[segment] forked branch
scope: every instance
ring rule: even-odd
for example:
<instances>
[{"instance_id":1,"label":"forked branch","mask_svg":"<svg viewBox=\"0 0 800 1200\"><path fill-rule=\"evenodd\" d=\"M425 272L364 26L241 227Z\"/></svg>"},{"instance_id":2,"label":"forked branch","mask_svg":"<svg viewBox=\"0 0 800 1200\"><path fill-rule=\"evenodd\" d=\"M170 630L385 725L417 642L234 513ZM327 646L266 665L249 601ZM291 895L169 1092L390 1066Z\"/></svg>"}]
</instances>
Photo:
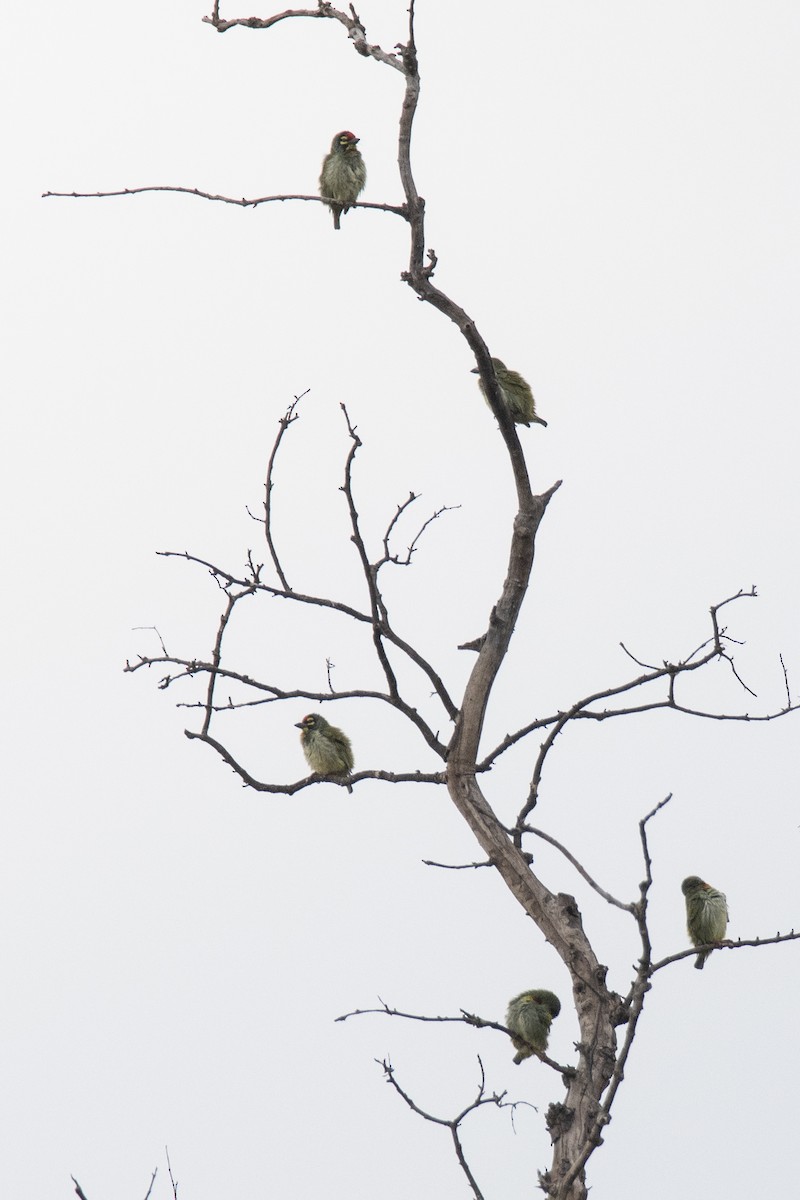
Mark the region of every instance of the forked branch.
<instances>
[{"instance_id":1,"label":"forked branch","mask_svg":"<svg viewBox=\"0 0 800 1200\"><path fill-rule=\"evenodd\" d=\"M486 1093L485 1074L482 1062L479 1057L480 1081L476 1098L453 1118L438 1117L423 1109L398 1083L394 1068L388 1059L376 1060L382 1068L387 1081L413 1112L425 1120L449 1129L458 1162L468 1181L476 1200L483 1200L483 1194L466 1159L459 1133L459 1127L466 1116L484 1106L492 1105L498 1108L509 1108L513 1110L521 1104L527 1106L527 1102L512 1102L505 1099L506 1093Z\"/></svg>"}]
</instances>

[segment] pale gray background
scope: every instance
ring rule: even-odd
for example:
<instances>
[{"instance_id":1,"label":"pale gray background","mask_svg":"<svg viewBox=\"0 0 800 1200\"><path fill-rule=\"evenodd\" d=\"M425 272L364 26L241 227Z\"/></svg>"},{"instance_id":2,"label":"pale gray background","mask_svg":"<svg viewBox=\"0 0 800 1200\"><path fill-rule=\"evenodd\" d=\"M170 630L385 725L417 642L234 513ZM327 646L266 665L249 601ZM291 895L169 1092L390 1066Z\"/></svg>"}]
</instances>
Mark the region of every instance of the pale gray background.
<instances>
[{"instance_id":1,"label":"pale gray background","mask_svg":"<svg viewBox=\"0 0 800 1200\"><path fill-rule=\"evenodd\" d=\"M191 691L158 692L156 672L122 675L125 657L156 652L155 623L175 654L208 655L221 596L200 570L154 557L156 548L188 549L235 568L264 546L244 507L259 508L267 450L291 395L312 389L278 467L277 526L293 585L363 600L338 489L347 442L338 404L345 400L364 440L355 479L368 533L375 535L410 489L420 492L419 519L441 503L463 505L429 530L414 567L386 583L402 629L432 654L457 691L472 660L454 645L481 632L504 571L513 501L503 450L457 331L398 281L407 259L407 227L390 214L351 212L336 236L322 207L297 203L245 210L170 194L86 201L39 199L40 193L175 182L239 196L315 190L320 161L336 129L356 130L370 171L365 200L400 202L395 143L401 76L355 54L338 26L317 20L216 36L191 0L153 5L44 2L5 12L2 72L4 187L4 795L2 837L2 1192L19 1200L68 1198L72 1171L91 1200L141 1198L158 1163L157 1198L169 1196L162 1148L168 1143L182 1198L466 1196L446 1133L418 1121L384 1083L373 1059L388 1054L420 1103L449 1116L473 1098L480 1052L492 1087L543 1107L563 1095L559 1080L536 1062L516 1068L500 1035L367 1018L337 1025L334 1016L377 999L429 1014L466 1008L501 1019L509 995L533 984L570 996L563 966L490 872L446 874L421 866L422 857L469 862L479 853L442 789L320 787L295 798L256 796L182 729L197 717L173 706ZM550 429L521 430L535 487L565 479L539 534L534 580L487 724L487 742L630 672L618 641L652 662L685 653L708 634L707 606L754 582L761 594L727 613L756 702L714 668L686 697L728 711L766 711L784 701L779 650L800 688L797 527L800 12L794 2L488 6L472 0L419 0L418 32L423 88L413 155L441 285L471 312L492 349L528 375ZM670 790L676 797L652 828L654 950L661 956L685 945L681 877L697 871L728 892L734 936L768 935L800 923L796 718L750 728L662 716L572 730L550 757L536 820L571 846L608 888L633 899L641 874L635 821ZM798 954L793 947L715 955L701 976L687 959L657 979L604 1148L590 1162L594 1200L655 1200L784 1194L796 1120ZM365 640L337 621L253 602L231 640L232 664L287 686L323 687L327 654L343 687L375 683ZM488 1197L523 1198L551 1154L540 1116L487 1112L469 1119L464 1142ZM306 773L293 725L310 706L302 701L226 719L217 729L259 778L290 781ZM637 948L632 922L597 899L544 847L536 855L545 883L575 893L613 985L625 992ZM436 761L389 711L361 702L328 712L352 733L359 766L436 769ZM486 780L488 798L511 820L528 781L537 739ZM405 37L405 4L363 1L369 37L389 48ZM568 1003L550 1039L554 1056L567 1061L578 1028Z\"/></svg>"}]
</instances>

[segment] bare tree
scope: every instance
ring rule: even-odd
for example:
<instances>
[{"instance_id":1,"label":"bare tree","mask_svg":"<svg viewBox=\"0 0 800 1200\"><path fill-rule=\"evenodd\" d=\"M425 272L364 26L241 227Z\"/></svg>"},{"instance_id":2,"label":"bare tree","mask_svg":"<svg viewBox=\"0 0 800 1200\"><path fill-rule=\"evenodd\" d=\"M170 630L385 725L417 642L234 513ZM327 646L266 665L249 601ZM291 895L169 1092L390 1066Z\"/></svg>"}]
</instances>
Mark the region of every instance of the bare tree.
<instances>
[{"instance_id":1,"label":"bare tree","mask_svg":"<svg viewBox=\"0 0 800 1200\"><path fill-rule=\"evenodd\" d=\"M410 565L425 528L445 515L443 507L420 520L418 531L404 550L397 549L398 524L418 498L412 493L399 506L375 549L364 534L353 482L353 465L363 445L350 413L342 407L349 443L341 487L349 515L351 540L363 577L363 606L297 589L288 579L274 527L275 465L285 439L300 417L302 397L295 397L283 416L267 462L263 508L264 562L251 550L244 569L236 572L187 551L163 553L203 568L223 595L222 609L211 652L196 658L163 653L131 660L125 669L160 668L162 689L188 681L203 681L204 698L181 703L199 710L199 720L185 735L211 749L253 790L291 795L321 782L315 773L289 784L259 779L245 762L238 761L217 732L218 713L300 699L321 703L359 698L390 706L410 724L441 763L440 771L358 770L349 777L328 780L352 788L369 779L395 784L421 783L445 787L485 856L474 864L429 864L434 868L487 868L496 873L569 970L580 1033L574 1063L562 1064L535 1050L564 1087L545 1115L553 1146L552 1162L539 1173L539 1186L551 1200L582 1200L587 1194L586 1167L608 1124L649 989L659 971L696 952L694 946L656 961L652 955L647 905L653 878L647 828L670 799L668 795L639 821L643 879L635 899L618 899L596 880L568 847L531 822L555 740L582 721L598 722L667 710L688 718L721 721L769 721L797 710L784 668L785 696L766 713L709 711L691 700L693 674L720 666L744 693L751 693L736 665L734 639L722 617L757 594L752 586L713 604L706 634L679 660L649 665L624 648L632 665L630 678L577 699L568 708L537 716L527 713L524 723L486 751L481 744L495 681L505 660L532 575L537 532L560 481L534 495L517 430L504 403L486 343L471 315L433 282L438 258L425 239L425 206L411 170L412 130L420 93L412 0L404 42L388 52L368 40L366 28L352 4L346 12L320 0L314 8L285 10L270 16L223 19L218 1L206 21L220 34L236 27L265 30L287 19L317 19L337 24L359 54L401 74L405 89L399 120L398 158L404 205L356 203L402 217L409 229L409 261L401 277L417 296L455 324L473 354L505 448L517 498L506 575L482 632L459 648L476 656L462 695L454 695L437 664L407 640L383 593L382 581L387 568ZM310 622L321 607L367 630L383 682L381 688L338 690L329 668L327 691L284 687L228 667L224 642L243 601L265 603L277 598L303 607ZM607 987L606 972L587 936L576 901L568 891L553 893L538 877L530 848L537 838L548 842L606 903L630 915L640 954L626 996ZM530 776L513 825L504 825L488 802L480 781L511 748L529 745ZM477 1096L453 1117L436 1116L423 1108L400 1083L391 1062L384 1060L381 1068L398 1095L416 1114L449 1130L459 1164L475 1197L485 1195L466 1157L458 1131L463 1118L486 1105L511 1106L504 1093L488 1091L482 1069ZM449 1017L407 1013L387 1005L342 1015L341 1020L370 1011L408 1020L456 1021L509 1034L507 1027L467 1011ZM187 188L132 188L123 194L155 190L183 191L214 201L250 205L289 201L322 202L319 197L287 194L240 200ZM733 950L798 939L794 932L719 944ZM435 722L421 713L420 697L431 695L439 709ZM417 688L400 682L399 662L412 669Z\"/></svg>"}]
</instances>

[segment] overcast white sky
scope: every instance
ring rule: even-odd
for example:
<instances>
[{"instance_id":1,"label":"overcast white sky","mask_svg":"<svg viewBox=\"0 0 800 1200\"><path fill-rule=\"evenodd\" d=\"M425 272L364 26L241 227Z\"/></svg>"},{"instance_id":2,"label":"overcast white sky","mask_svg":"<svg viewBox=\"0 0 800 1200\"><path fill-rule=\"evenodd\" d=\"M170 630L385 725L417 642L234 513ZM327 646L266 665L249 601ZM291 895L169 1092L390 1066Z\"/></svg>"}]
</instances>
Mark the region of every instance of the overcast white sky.
<instances>
[{"instance_id":1,"label":"overcast white sky","mask_svg":"<svg viewBox=\"0 0 800 1200\"><path fill-rule=\"evenodd\" d=\"M182 736L197 723L191 687L161 693L156 672L123 675L125 658L156 651L155 624L174 654L208 657L222 597L201 569L155 557L156 549L189 550L233 569L265 551L254 521L276 423L295 394L311 389L278 464L276 529L294 587L362 599L339 486L348 443L338 404L345 401L364 441L354 479L371 544L411 489L420 513L461 504L427 532L414 567L386 583L399 628L431 655L457 693L472 662L455 645L482 632L504 574L514 500L501 444L456 330L399 282L408 257L405 223L372 210L349 213L335 236L326 210L301 202L244 209L168 194L101 200L40 200L41 193L174 183L239 196L315 191L321 158L339 128L361 136L371 201L400 202L395 140L402 78L355 53L338 26L318 20L215 35L194 0L142 5L43 1L6 16L1 83L5 130L4 245L4 796L1 847L3 1193L18 1200L66 1199L74 1173L90 1200L140 1200L157 1165L156 1199L171 1195L162 1150L168 1144L182 1199L305 1197L459 1200L468 1193L445 1132L420 1122L385 1085L374 1059L388 1055L417 1102L448 1118L474 1098L480 1053L490 1085L541 1110L471 1116L463 1140L487 1197L523 1198L551 1155L541 1113L563 1094L559 1079L535 1061L516 1068L500 1034L366 1018L334 1025L337 1014L383 1000L410 1011L502 1017L508 998L526 986L548 986L567 1002L550 1038L554 1057L568 1062L577 1031L565 969L490 872L437 873L420 860L473 861L478 851L442 789L358 785L352 797L329 785L288 798L249 793L209 749ZM686 697L725 711L765 712L783 703L782 651L796 701L800 690L798 519L800 9L791 2L482 4L474 0L417 0L422 92L413 156L441 286L472 314L492 351L529 377L548 428L521 431L536 489L564 480L540 531L533 584L487 722L486 741L631 674L618 642L650 662L680 656L708 636L708 605L755 583L761 595L727 612L755 701L715 668ZM550 756L536 817L612 891L634 899L642 872L635 822L669 791L675 797L653 826L653 942L660 957L686 944L680 879L697 872L728 892L733 937L800 927L797 718L749 727L660 716L572 729ZM657 978L605 1144L590 1162L593 1200L651 1200L784 1195L796 1123L798 946L717 954L700 975L686 959ZM342 688L375 683L368 644L339 621L254 601L231 636L231 665L286 687L324 688L326 655ZM226 716L218 731L257 778L286 782L306 774L294 725L311 706L302 701ZM535 847L543 881L575 895L613 987L626 992L637 947L632 921L602 905L554 854ZM352 735L358 766L436 770L436 760L393 714L361 700L328 713ZM510 820L525 792L538 743L532 741L486 780L487 798ZM390 48L406 36L403 0L362 0L369 39ZM411 698L432 712L426 688Z\"/></svg>"}]
</instances>

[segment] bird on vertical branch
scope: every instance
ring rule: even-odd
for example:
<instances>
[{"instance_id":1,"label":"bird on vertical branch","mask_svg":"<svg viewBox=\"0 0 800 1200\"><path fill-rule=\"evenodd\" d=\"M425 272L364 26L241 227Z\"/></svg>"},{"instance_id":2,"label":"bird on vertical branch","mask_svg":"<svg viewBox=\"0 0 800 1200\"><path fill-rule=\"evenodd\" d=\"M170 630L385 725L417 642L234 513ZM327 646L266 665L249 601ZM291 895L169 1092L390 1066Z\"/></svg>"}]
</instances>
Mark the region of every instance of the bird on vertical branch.
<instances>
[{"instance_id":1,"label":"bird on vertical branch","mask_svg":"<svg viewBox=\"0 0 800 1200\"><path fill-rule=\"evenodd\" d=\"M319 182L320 194L333 212L334 229L340 230L340 217L356 200L365 187L367 175L364 160L357 146L360 139L351 132L346 130L338 133L333 138L330 151L323 160Z\"/></svg>"}]
</instances>

